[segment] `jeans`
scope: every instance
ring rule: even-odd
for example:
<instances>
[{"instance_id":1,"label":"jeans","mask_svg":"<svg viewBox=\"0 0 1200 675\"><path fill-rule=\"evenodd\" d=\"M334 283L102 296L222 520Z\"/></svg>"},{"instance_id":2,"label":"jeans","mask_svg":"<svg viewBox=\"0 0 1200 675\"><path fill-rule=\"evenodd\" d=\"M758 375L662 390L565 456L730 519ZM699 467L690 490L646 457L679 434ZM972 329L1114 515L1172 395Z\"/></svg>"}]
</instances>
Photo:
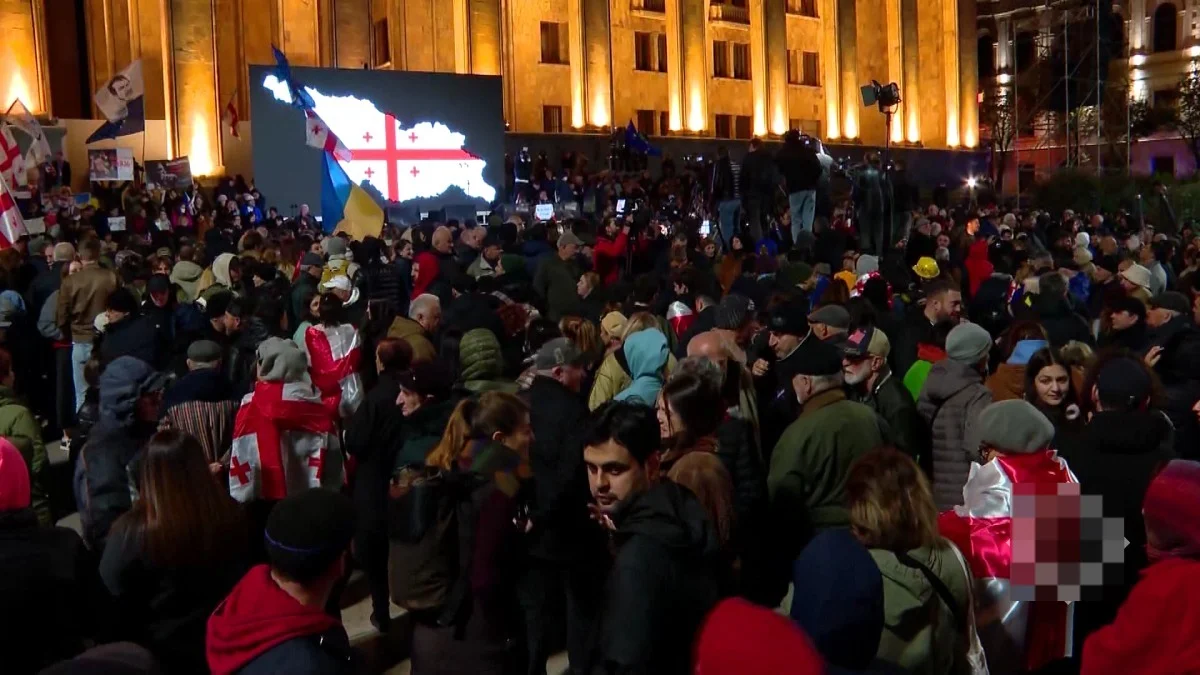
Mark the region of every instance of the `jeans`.
<instances>
[{"instance_id":1,"label":"jeans","mask_svg":"<svg viewBox=\"0 0 1200 675\"><path fill-rule=\"evenodd\" d=\"M721 248L722 252L729 250L731 240L735 233L738 212L741 206L741 202L739 199L723 200L718 203L718 213L719 219Z\"/></svg>"},{"instance_id":2,"label":"jeans","mask_svg":"<svg viewBox=\"0 0 1200 675\"><path fill-rule=\"evenodd\" d=\"M88 386L84 376L85 366L92 353L93 345L89 343L81 343L75 342L72 347L71 359L74 389L75 408L77 412L84 402Z\"/></svg>"},{"instance_id":3,"label":"jeans","mask_svg":"<svg viewBox=\"0 0 1200 675\"><path fill-rule=\"evenodd\" d=\"M816 189L793 192L788 195L791 224L791 230L793 245L797 241L801 231L806 231L811 233L816 209Z\"/></svg>"}]
</instances>

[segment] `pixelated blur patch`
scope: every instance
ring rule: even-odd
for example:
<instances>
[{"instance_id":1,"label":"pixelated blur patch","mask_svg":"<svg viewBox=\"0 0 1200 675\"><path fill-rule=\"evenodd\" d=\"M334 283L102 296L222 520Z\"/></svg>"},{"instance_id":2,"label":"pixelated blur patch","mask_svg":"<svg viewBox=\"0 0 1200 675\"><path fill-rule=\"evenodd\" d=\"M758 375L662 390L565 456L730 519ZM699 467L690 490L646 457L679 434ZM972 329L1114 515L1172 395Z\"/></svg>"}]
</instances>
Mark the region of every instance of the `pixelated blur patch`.
<instances>
[{"instance_id":1,"label":"pixelated blur patch","mask_svg":"<svg viewBox=\"0 0 1200 675\"><path fill-rule=\"evenodd\" d=\"M1120 583L1124 558L1124 526L1122 517L1105 517L1101 496L1083 493L1077 483L1025 484L1014 485L1012 513L1011 601L1043 600L1071 602L1100 599L1104 586Z\"/></svg>"}]
</instances>

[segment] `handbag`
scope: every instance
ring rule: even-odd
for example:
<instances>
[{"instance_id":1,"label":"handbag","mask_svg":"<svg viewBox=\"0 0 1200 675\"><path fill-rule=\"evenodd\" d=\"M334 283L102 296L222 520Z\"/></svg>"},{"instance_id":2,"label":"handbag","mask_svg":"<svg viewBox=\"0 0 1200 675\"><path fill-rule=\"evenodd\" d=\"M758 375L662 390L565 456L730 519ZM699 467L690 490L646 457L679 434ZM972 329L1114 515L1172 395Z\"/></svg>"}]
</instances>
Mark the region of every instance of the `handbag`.
<instances>
[{"instance_id":1,"label":"handbag","mask_svg":"<svg viewBox=\"0 0 1200 675\"><path fill-rule=\"evenodd\" d=\"M957 560L966 580L967 598L965 615L958 607L953 595L943 581L926 566L905 553L896 553L897 558L902 564L920 570L935 591L950 610L957 624L964 625L967 640L966 661L970 675L990 675L983 647L978 635L975 619L973 579L964 557L952 542L946 541Z\"/></svg>"}]
</instances>

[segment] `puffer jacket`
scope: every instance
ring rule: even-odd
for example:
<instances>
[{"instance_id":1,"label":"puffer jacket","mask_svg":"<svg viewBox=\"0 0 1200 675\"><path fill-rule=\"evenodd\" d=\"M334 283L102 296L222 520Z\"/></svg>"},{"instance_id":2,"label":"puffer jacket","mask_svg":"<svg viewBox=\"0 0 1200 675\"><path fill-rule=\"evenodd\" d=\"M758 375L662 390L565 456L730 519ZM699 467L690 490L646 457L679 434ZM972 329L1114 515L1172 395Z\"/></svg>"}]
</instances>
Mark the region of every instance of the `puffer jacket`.
<instances>
[{"instance_id":1,"label":"puffer jacket","mask_svg":"<svg viewBox=\"0 0 1200 675\"><path fill-rule=\"evenodd\" d=\"M491 331L479 328L466 332L460 340L459 355L463 388L472 393L482 393L486 391L503 391L507 393L516 393L519 388L516 383L501 380L504 368L504 362L499 341Z\"/></svg>"},{"instance_id":2,"label":"puffer jacket","mask_svg":"<svg viewBox=\"0 0 1200 675\"><path fill-rule=\"evenodd\" d=\"M917 404L918 411L931 426L932 438L933 490L938 510L942 511L963 503L962 491L972 462L978 457L978 440L971 427L983 409L993 401L991 392L984 384L981 374L971 365L947 359L932 366Z\"/></svg>"},{"instance_id":3,"label":"puffer jacket","mask_svg":"<svg viewBox=\"0 0 1200 675\"><path fill-rule=\"evenodd\" d=\"M46 450L42 439L41 429L28 407L18 400L12 390L5 386L0 386L0 436L16 447L24 459L30 475L31 507L36 514L41 525L46 526L53 525L47 482L50 466Z\"/></svg>"},{"instance_id":4,"label":"puffer jacket","mask_svg":"<svg viewBox=\"0 0 1200 675\"><path fill-rule=\"evenodd\" d=\"M883 580L884 602L884 629L879 642L877 659L905 668L906 672L945 675L964 672L965 644L955 623L954 615L921 569L904 564L892 551L871 548L870 553L879 568ZM970 580L950 547L923 548L905 552L907 557L930 570L949 590L961 615L966 615Z\"/></svg>"}]
</instances>

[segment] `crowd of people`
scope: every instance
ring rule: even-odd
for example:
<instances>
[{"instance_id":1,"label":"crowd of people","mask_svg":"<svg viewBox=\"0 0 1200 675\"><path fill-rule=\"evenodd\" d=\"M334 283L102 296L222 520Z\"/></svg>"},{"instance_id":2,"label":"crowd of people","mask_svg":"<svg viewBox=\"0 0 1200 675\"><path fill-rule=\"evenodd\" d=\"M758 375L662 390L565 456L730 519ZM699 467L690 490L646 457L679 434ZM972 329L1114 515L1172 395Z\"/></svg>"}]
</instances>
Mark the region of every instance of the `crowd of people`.
<instances>
[{"instance_id":1,"label":"crowd of people","mask_svg":"<svg viewBox=\"0 0 1200 675\"><path fill-rule=\"evenodd\" d=\"M306 205L285 218L240 178L184 196L132 184L79 207L46 199L48 231L0 252L0 641L4 673L357 673L367 668L341 623L344 591L354 569L366 576L375 630L406 648L415 675L545 674L549 657L563 650L577 675L844 673L1185 673L1200 669L1192 607L1200 549L1200 237L1171 223L1161 230L1126 215L933 206L905 211L891 242L855 229L855 210L816 208L820 166L794 147L774 157L758 143L740 164L723 151L709 172L586 176L572 158L560 193L582 216L545 223L499 209L482 223L431 219L360 240L323 232ZM70 479L57 480L46 449L57 439L68 455ZM531 188L545 201L555 173L538 166ZM1119 529L1091 524L1093 496ZM647 199L638 213L617 213L623 199ZM1050 527L1058 547L1031 546ZM55 524L77 510L80 532ZM400 606L412 631L393 630Z\"/></svg>"}]
</instances>

